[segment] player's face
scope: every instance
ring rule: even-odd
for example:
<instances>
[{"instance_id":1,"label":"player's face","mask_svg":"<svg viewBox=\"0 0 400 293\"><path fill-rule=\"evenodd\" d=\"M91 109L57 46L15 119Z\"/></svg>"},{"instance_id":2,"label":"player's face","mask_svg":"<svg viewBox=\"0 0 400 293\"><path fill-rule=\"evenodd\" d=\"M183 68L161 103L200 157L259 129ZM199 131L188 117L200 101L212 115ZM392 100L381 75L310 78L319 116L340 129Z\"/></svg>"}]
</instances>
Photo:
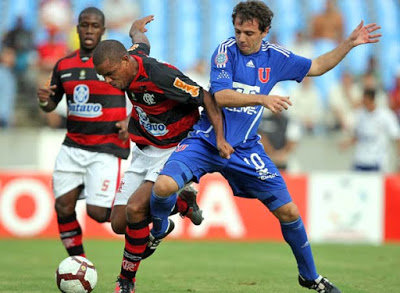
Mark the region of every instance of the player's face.
<instances>
[{"instance_id":1,"label":"player's face","mask_svg":"<svg viewBox=\"0 0 400 293\"><path fill-rule=\"evenodd\" d=\"M101 38L105 31L105 27L103 26L101 17L99 15L91 13L86 13L81 16L81 19L77 26L77 31L79 36L80 44L81 49L88 51L92 51L98 44L101 40Z\"/></svg>"},{"instance_id":2,"label":"player's face","mask_svg":"<svg viewBox=\"0 0 400 293\"><path fill-rule=\"evenodd\" d=\"M131 81L132 77L129 71L129 59L125 58L118 62L113 63L108 59L99 65L95 67L96 72L104 77L106 83L110 84L112 86L121 90L127 88Z\"/></svg>"},{"instance_id":3,"label":"player's face","mask_svg":"<svg viewBox=\"0 0 400 293\"><path fill-rule=\"evenodd\" d=\"M259 31L259 24L258 20L254 19L251 21L244 21L243 24L239 17L236 17L234 24L236 42L238 47L242 54L249 55L258 52L260 49L263 38L267 35L268 29L264 32Z\"/></svg>"}]
</instances>

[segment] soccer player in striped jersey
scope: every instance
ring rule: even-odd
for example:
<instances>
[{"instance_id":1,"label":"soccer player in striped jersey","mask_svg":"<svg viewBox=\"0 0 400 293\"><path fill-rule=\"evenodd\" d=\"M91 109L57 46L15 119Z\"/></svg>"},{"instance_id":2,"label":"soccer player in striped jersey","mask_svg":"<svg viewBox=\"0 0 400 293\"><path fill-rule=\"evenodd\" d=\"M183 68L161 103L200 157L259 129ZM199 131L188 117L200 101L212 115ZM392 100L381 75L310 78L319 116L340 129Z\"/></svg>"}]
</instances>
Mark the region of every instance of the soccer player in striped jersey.
<instances>
[{"instance_id":1,"label":"soccer player in striped jersey","mask_svg":"<svg viewBox=\"0 0 400 293\"><path fill-rule=\"evenodd\" d=\"M311 249L304 226L297 207L293 202L281 174L265 152L257 134L257 129L265 106L275 114L291 105L289 97L269 96L269 92L277 82L285 80L295 80L300 83L305 76L317 76L323 74L337 65L351 49L359 45L378 42L381 35L373 32L381 28L375 24L364 25L362 21L348 37L333 50L313 60L301 57L277 45L271 44L263 40L270 30L273 13L263 1L248 1L238 3L233 10L232 19L236 35L220 44L211 58L211 93L215 95L217 103L223 107L224 119L224 132L227 140L235 150L229 159L221 158L215 146L215 135L207 117L202 115L201 119L194 127L195 131L180 143L180 147L169 158L154 185L150 205L154 225L151 233L155 239L163 237L168 226L168 218L175 192L189 181L197 182L205 173L220 172L229 182L235 196L255 198L268 208L279 221L284 239L289 244L296 259L299 272L298 280L301 286L321 292L330 293L337 293L341 291L325 278L317 273Z\"/></svg>"},{"instance_id":2,"label":"soccer player in striped jersey","mask_svg":"<svg viewBox=\"0 0 400 293\"><path fill-rule=\"evenodd\" d=\"M172 65L160 62L148 56L150 49L149 43L146 37L142 32L146 31L145 25L152 20L154 16L149 16L134 22L130 34L135 44L127 51L120 42L113 40L102 41L94 51L93 59L96 71L104 77L106 82L117 88L126 91L133 105L132 111L128 127L130 138L135 144L132 151L132 160L130 168L125 172L120 188L117 193L111 217L113 230L119 232L125 228L124 222L128 223L125 234L125 245L120 274L116 283L115 293L131 293L135 291L136 274L142 259L148 256L158 245L161 239L152 242L149 248L150 200L152 186L164 164L172 152L177 148L180 141L188 135L199 118L199 106L203 106L206 114L216 130L218 143L217 147L221 152L222 156L227 157L233 150L223 137L222 112L210 94ZM173 198L175 207L171 209L173 213L179 212L183 215L189 217L194 224L199 225L203 219L193 196L187 186L182 186L180 196ZM169 220L168 231L163 238L173 230L174 226L173 220Z\"/></svg>"},{"instance_id":3,"label":"soccer player in striped jersey","mask_svg":"<svg viewBox=\"0 0 400 293\"><path fill-rule=\"evenodd\" d=\"M53 176L53 190L55 197L55 208L57 215L58 226L61 239L69 255L78 255L85 256L82 240L82 231L75 212L76 203L79 198L85 198L86 202L87 214L101 224L109 220L113 201L120 179L120 173L121 159L127 159L130 151L130 143L128 139L126 100L124 92L105 83L103 77L97 74L93 67L92 54L94 49L100 41L105 31L105 20L103 12L96 8L90 7L83 10L79 15L77 29L81 48L59 60L55 65L48 83L45 87L39 88L37 94L41 109L46 112L50 112L54 110L65 95L68 109L67 116L67 133L56 160Z\"/></svg>"}]
</instances>

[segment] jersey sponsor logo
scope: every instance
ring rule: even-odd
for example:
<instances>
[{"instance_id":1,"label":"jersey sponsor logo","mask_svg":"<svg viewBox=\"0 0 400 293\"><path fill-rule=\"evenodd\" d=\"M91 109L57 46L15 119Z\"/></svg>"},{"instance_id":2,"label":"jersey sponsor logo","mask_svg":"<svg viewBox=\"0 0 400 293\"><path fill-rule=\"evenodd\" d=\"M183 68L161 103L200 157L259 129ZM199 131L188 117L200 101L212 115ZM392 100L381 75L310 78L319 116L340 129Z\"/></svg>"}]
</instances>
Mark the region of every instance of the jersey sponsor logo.
<instances>
[{"instance_id":1,"label":"jersey sponsor logo","mask_svg":"<svg viewBox=\"0 0 400 293\"><path fill-rule=\"evenodd\" d=\"M266 83L268 82L270 78L270 74L271 68L265 68L265 75L264 72L264 68L259 68L258 71L258 75L259 79L262 83Z\"/></svg>"},{"instance_id":2,"label":"jersey sponsor logo","mask_svg":"<svg viewBox=\"0 0 400 293\"><path fill-rule=\"evenodd\" d=\"M244 113L250 115L256 115L258 112L257 108L254 106L248 106L246 107L226 107L226 110L233 112L240 113Z\"/></svg>"},{"instance_id":3,"label":"jersey sponsor logo","mask_svg":"<svg viewBox=\"0 0 400 293\"><path fill-rule=\"evenodd\" d=\"M233 88L238 92L248 94L256 94L260 93L260 87L258 86L252 86L237 82L233 82ZM248 106L244 107L225 107L226 110L233 112L240 113L244 113L248 115L257 115L259 111L257 106Z\"/></svg>"},{"instance_id":4,"label":"jersey sponsor logo","mask_svg":"<svg viewBox=\"0 0 400 293\"><path fill-rule=\"evenodd\" d=\"M90 92L88 86L83 84L79 84L74 88L73 95L73 99L75 103L68 101L68 107L69 115L81 117L92 118L98 117L102 115L102 105L99 103L87 103L89 99Z\"/></svg>"},{"instance_id":5,"label":"jersey sponsor logo","mask_svg":"<svg viewBox=\"0 0 400 293\"><path fill-rule=\"evenodd\" d=\"M260 92L260 87L258 86L252 86L245 84L237 82L233 82L232 85L235 90L241 93L250 94L259 94Z\"/></svg>"},{"instance_id":6,"label":"jersey sponsor logo","mask_svg":"<svg viewBox=\"0 0 400 293\"><path fill-rule=\"evenodd\" d=\"M247 62L246 65L246 66L251 68L255 68L255 66L252 60L251 60Z\"/></svg>"},{"instance_id":7,"label":"jersey sponsor logo","mask_svg":"<svg viewBox=\"0 0 400 293\"><path fill-rule=\"evenodd\" d=\"M198 97L199 95L199 86L196 86L188 84L183 81L177 77L176 77L173 84L174 86L175 87L182 90L187 93L188 93L193 97Z\"/></svg>"},{"instance_id":8,"label":"jersey sponsor logo","mask_svg":"<svg viewBox=\"0 0 400 293\"><path fill-rule=\"evenodd\" d=\"M73 74L71 73L64 73L66 74L62 74L60 77L61 79L69 77Z\"/></svg>"},{"instance_id":9,"label":"jersey sponsor logo","mask_svg":"<svg viewBox=\"0 0 400 293\"><path fill-rule=\"evenodd\" d=\"M169 131L166 126L165 124L159 123L151 123L147 115L144 110L140 107L135 105L134 107L138 115L140 125L149 133L154 136L162 136L168 133Z\"/></svg>"},{"instance_id":10,"label":"jersey sponsor logo","mask_svg":"<svg viewBox=\"0 0 400 293\"><path fill-rule=\"evenodd\" d=\"M156 104L154 94L146 93L145 92L143 96L143 100L146 104L151 105L152 105Z\"/></svg>"},{"instance_id":11,"label":"jersey sponsor logo","mask_svg":"<svg viewBox=\"0 0 400 293\"><path fill-rule=\"evenodd\" d=\"M221 67L225 66L226 62L227 64L228 58L228 57L226 53L224 52L220 52L222 53L217 54L215 58L215 65L216 63L217 67Z\"/></svg>"},{"instance_id":12,"label":"jersey sponsor logo","mask_svg":"<svg viewBox=\"0 0 400 293\"><path fill-rule=\"evenodd\" d=\"M79 84L81 85L77 85L74 89L73 96L73 98L75 102L80 104L85 103L89 100L89 92L90 94L89 88L87 85Z\"/></svg>"}]
</instances>

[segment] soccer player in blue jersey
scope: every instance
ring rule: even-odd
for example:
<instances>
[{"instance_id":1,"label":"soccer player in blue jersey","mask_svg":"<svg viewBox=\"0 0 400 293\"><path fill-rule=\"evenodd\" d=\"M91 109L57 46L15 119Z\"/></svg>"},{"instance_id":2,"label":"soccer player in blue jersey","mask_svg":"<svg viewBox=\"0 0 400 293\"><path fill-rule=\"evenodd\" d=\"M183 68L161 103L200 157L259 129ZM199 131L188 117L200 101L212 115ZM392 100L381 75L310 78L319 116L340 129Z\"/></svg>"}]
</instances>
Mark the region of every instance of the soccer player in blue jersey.
<instances>
[{"instance_id":1,"label":"soccer player in blue jersey","mask_svg":"<svg viewBox=\"0 0 400 293\"><path fill-rule=\"evenodd\" d=\"M311 249L303 223L296 205L292 200L285 183L277 168L267 155L259 141L257 130L264 107L276 113L288 108L291 104L288 97L271 96L267 95L277 82L285 80L295 80L300 83L305 76L319 76L336 66L352 48L362 44L378 42L381 34L373 33L381 27L374 24L364 25L362 21L348 37L333 50L312 60L298 56L283 48L263 40L269 32L273 13L263 1L248 1L237 4L233 11L232 19L235 30L235 36L220 44L211 58L211 90L226 117L224 123L226 139L235 150L228 159L220 157L216 147L214 130L204 114L191 134L183 140L168 160L154 185L150 205L154 225L151 234L154 239L161 239L168 234L168 216L174 204L175 193L189 181L198 181L205 173L220 172L228 181L235 196L255 198L267 207L280 222L283 237L290 246L296 259L299 272L299 282L301 286L321 292L336 293L341 291L329 281L317 273Z\"/></svg>"}]
</instances>

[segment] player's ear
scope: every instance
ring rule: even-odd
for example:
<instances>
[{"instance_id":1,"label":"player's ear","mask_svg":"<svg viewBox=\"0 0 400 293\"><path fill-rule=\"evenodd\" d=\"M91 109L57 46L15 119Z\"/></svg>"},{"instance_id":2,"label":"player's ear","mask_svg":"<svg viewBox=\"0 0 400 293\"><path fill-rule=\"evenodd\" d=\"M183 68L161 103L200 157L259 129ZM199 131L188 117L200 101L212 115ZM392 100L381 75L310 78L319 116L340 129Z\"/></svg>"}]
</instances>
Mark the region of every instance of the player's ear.
<instances>
[{"instance_id":1,"label":"player's ear","mask_svg":"<svg viewBox=\"0 0 400 293\"><path fill-rule=\"evenodd\" d=\"M104 35L106 31L106 27L103 27L102 34L103 35Z\"/></svg>"},{"instance_id":2,"label":"player's ear","mask_svg":"<svg viewBox=\"0 0 400 293\"><path fill-rule=\"evenodd\" d=\"M266 28L264 32L261 33L263 34L261 34L263 39L264 38L265 38L269 32L269 28L270 27Z\"/></svg>"},{"instance_id":3,"label":"player's ear","mask_svg":"<svg viewBox=\"0 0 400 293\"><path fill-rule=\"evenodd\" d=\"M130 65L129 64L129 56L130 55L126 54L122 57L121 62L126 66Z\"/></svg>"}]
</instances>

